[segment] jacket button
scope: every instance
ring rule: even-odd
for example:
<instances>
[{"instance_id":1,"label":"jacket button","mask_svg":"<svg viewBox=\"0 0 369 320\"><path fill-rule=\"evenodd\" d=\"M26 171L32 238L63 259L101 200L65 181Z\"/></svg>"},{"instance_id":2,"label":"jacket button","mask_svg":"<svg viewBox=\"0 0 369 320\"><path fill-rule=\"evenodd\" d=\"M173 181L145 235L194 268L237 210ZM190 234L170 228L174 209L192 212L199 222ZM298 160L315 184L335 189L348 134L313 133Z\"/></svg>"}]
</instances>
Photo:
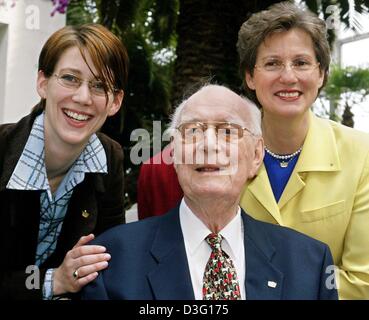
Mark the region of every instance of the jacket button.
<instances>
[{"instance_id":1,"label":"jacket button","mask_svg":"<svg viewBox=\"0 0 369 320\"><path fill-rule=\"evenodd\" d=\"M85 210L83 210L82 213L82 217L87 218L89 217L90 213Z\"/></svg>"}]
</instances>

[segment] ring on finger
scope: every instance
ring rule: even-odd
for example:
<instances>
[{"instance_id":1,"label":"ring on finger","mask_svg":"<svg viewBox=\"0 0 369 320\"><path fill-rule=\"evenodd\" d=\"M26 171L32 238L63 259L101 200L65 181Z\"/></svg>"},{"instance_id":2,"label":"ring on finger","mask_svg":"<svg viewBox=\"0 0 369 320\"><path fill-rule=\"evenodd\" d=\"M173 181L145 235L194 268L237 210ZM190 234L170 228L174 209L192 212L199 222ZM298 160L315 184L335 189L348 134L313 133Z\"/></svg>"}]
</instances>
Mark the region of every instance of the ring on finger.
<instances>
[{"instance_id":1,"label":"ring on finger","mask_svg":"<svg viewBox=\"0 0 369 320\"><path fill-rule=\"evenodd\" d=\"M77 280L79 277L78 270L77 269L73 272L72 276L73 274L73 278Z\"/></svg>"}]
</instances>

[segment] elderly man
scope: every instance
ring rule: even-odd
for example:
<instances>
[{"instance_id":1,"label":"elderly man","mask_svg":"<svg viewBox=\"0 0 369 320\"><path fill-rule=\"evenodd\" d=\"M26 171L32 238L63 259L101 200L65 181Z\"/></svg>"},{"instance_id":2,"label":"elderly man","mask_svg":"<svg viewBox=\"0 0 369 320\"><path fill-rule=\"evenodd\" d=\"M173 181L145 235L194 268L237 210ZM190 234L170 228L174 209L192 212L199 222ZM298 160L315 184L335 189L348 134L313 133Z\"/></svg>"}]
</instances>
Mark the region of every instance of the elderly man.
<instances>
[{"instance_id":1,"label":"elderly man","mask_svg":"<svg viewBox=\"0 0 369 320\"><path fill-rule=\"evenodd\" d=\"M83 299L306 299L337 299L337 293L329 279L333 273L325 273L333 263L329 249L326 245L289 229L257 221L242 212L239 206L240 195L245 182L254 176L263 158L263 143L260 126L260 114L256 106L224 87L215 85L206 85L181 104L174 114L171 127L174 131L173 140L175 167L184 196L180 205L165 215L114 228L101 235L95 242L106 247L112 258L108 269L101 272L96 280L84 289Z\"/></svg>"}]
</instances>

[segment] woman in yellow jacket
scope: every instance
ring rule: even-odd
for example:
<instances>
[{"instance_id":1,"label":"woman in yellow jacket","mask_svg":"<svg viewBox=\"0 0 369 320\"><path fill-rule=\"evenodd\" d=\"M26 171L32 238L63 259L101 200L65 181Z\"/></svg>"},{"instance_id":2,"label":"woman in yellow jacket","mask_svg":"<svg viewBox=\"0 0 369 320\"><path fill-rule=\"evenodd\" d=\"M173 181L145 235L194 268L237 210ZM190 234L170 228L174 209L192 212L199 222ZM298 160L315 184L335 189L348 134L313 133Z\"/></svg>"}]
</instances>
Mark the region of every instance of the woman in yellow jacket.
<instances>
[{"instance_id":1,"label":"woman in yellow jacket","mask_svg":"<svg viewBox=\"0 0 369 320\"><path fill-rule=\"evenodd\" d=\"M339 272L338 283L340 299L369 299L369 135L354 130L328 120L319 119L311 113L310 108L327 79L330 60L329 46L326 37L326 24L312 13L301 9L290 3L280 3L252 16L241 27L237 46L240 57L241 72L245 80L245 86L248 96L262 107L263 116L262 124L265 147L265 155L264 162L256 177L245 188L240 204L246 211L257 219L290 227L322 241L329 245Z\"/></svg>"}]
</instances>

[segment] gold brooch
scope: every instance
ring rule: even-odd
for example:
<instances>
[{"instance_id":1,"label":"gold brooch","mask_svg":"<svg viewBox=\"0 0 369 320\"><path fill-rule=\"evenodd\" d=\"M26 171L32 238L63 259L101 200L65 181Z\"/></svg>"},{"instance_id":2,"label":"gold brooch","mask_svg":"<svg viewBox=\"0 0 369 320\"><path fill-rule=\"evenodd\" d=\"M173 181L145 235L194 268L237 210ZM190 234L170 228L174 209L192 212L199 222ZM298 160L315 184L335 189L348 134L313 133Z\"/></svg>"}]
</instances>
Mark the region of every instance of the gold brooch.
<instances>
[{"instance_id":1,"label":"gold brooch","mask_svg":"<svg viewBox=\"0 0 369 320\"><path fill-rule=\"evenodd\" d=\"M82 216L85 218L88 218L90 214L91 213L87 212L87 210L83 210L82 212Z\"/></svg>"}]
</instances>

